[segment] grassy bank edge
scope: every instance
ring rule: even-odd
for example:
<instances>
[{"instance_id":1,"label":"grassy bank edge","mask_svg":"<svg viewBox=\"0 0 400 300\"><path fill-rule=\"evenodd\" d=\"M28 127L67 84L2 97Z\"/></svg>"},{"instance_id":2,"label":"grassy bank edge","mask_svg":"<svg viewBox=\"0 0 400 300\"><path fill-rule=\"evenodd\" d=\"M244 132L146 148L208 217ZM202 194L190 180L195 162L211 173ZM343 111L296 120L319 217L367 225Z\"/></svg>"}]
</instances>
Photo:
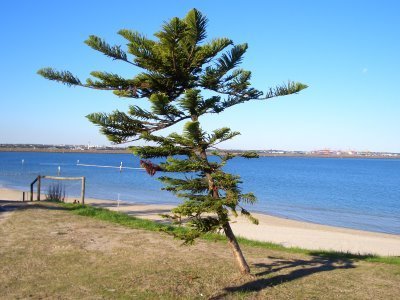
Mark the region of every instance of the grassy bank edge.
<instances>
[{"instance_id":1,"label":"grassy bank edge","mask_svg":"<svg viewBox=\"0 0 400 300\"><path fill-rule=\"evenodd\" d=\"M172 234L181 232L185 230L185 228L162 223L150 220L130 216L124 213L118 212L103 208L99 208L88 205L83 205L51 201L51 202L61 206L66 210L76 215L84 216L117 224L130 228L147 230L160 232L160 231ZM397 265L400 265L400 256L381 256L370 254L356 254L345 252L318 250L310 250L298 247L285 247L279 244L269 242L257 241L241 237L238 237L239 244L247 246L282 251L289 253L295 253L321 257L329 259L348 259ZM206 234L202 236L202 239L207 241L222 242L226 241L226 238L222 235L215 233L213 234Z\"/></svg>"}]
</instances>

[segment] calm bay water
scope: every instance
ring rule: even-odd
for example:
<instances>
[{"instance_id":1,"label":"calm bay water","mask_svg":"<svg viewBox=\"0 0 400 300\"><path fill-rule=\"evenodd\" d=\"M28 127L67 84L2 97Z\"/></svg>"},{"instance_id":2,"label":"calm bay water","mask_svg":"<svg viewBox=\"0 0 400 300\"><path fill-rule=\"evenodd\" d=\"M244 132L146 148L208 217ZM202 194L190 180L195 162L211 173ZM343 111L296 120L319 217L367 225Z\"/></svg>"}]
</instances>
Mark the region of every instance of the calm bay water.
<instances>
[{"instance_id":1,"label":"calm bay water","mask_svg":"<svg viewBox=\"0 0 400 300\"><path fill-rule=\"evenodd\" d=\"M225 170L242 176L244 192L253 191L258 198L258 203L250 208L251 210L293 219L329 225L396 234L400 234L400 160L390 159L351 159L264 157L263 158L248 160L240 158L231 161ZM31 182L38 175L57 175L59 166L61 170L61 176L87 176L87 197L127 201L141 203L166 203L175 204L179 202L172 194L161 190L162 184L142 170L123 169L121 173L118 168L122 161L124 167L139 168L139 159L131 154L105 154L0 152L0 187L28 190ZM80 182L69 182L65 184L68 196L80 196ZM117 168L101 168L76 165L78 160L80 164L113 166ZM50 182L44 179L44 192Z\"/></svg>"}]
</instances>

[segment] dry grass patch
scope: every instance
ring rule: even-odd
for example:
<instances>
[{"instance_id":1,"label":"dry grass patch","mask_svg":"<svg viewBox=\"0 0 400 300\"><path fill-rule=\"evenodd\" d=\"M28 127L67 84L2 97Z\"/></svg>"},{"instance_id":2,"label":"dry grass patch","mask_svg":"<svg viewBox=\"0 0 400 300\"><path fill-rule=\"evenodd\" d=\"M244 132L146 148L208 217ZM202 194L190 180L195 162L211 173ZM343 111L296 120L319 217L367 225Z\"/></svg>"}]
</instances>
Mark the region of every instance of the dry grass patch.
<instances>
[{"instance_id":1,"label":"dry grass patch","mask_svg":"<svg viewBox=\"0 0 400 300\"><path fill-rule=\"evenodd\" d=\"M250 298L273 299L364 299L368 298L383 299L395 299L400 293L400 266L366 262L340 258L334 259L245 246L244 251L252 267L253 277L241 277L237 271L227 245L219 242L199 241L195 246L182 246L180 242L163 233L128 228L107 222L70 214L61 207L46 203L16 211L0 225L0 284L1 298L9 299L22 298L123 298L147 299L152 298L175 299L233 299Z\"/></svg>"}]
</instances>

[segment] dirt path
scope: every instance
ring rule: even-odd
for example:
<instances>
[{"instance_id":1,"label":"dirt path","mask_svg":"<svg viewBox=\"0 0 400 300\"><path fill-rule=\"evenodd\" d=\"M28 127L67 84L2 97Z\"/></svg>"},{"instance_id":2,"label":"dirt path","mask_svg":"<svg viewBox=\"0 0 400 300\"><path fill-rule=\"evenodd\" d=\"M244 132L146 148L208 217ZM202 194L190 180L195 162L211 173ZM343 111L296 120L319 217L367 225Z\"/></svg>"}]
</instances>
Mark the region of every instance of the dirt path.
<instances>
[{"instance_id":1,"label":"dirt path","mask_svg":"<svg viewBox=\"0 0 400 300\"><path fill-rule=\"evenodd\" d=\"M22 202L10 201L0 200L0 224L9 218L16 209L19 209L29 204L26 202Z\"/></svg>"}]
</instances>

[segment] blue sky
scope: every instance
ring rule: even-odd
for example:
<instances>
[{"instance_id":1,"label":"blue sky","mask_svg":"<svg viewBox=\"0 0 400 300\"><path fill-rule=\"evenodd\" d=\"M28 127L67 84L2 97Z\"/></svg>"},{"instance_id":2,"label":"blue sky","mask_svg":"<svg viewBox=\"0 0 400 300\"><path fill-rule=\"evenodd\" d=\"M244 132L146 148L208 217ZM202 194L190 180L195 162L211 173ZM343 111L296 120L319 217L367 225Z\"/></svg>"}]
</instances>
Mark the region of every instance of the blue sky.
<instances>
[{"instance_id":1,"label":"blue sky","mask_svg":"<svg viewBox=\"0 0 400 300\"><path fill-rule=\"evenodd\" d=\"M92 70L108 71L132 76L138 72L128 65L113 61L86 46L83 42L90 34L101 36L111 43L123 45L125 41L115 33L122 28L138 30L149 37L160 28L162 22L176 16L182 17L194 6L209 18L208 37L229 37L236 43L248 42L249 49L241 66L253 72L253 86L263 90L290 79L308 84L309 88L298 95L283 97L267 102L250 102L233 108L222 114L204 118L204 128L208 130L228 126L243 134L222 146L223 148L309 150L326 148L400 152L400 103L399 99L400 39L400 1L310 1L232 1L219 0L179 1L20 1L1 1L0 8L0 31L2 39L0 50L0 78L2 89L1 98L0 143L21 143L110 144L84 116L92 112L110 112L115 109L125 110L130 103L141 104L146 100L130 101L118 98L107 92L67 87L44 79L35 74L38 69L49 66L69 70L84 80Z\"/></svg>"}]
</instances>

